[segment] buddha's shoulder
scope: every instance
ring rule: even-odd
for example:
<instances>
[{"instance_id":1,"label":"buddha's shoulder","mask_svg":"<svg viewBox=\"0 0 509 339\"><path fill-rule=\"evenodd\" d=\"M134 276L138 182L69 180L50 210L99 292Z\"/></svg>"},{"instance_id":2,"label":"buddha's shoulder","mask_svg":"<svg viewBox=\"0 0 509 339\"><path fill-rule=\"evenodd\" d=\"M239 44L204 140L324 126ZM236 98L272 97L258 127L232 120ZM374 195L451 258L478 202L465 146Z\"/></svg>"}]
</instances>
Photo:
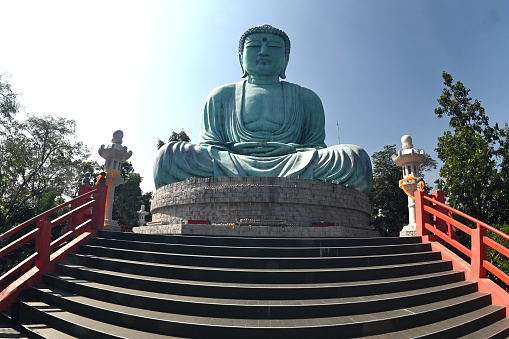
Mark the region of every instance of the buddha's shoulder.
<instances>
[{"instance_id":1,"label":"buddha's shoulder","mask_svg":"<svg viewBox=\"0 0 509 339\"><path fill-rule=\"evenodd\" d=\"M289 86L293 87L298 90L299 96L300 101L315 102L321 103L321 101L318 95L313 91L312 90L294 83L286 82L284 83L288 86Z\"/></svg>"},{"instance_id":2,"label":"buddha's shoulder","mask_svg":"<svg viewBox=\"0 0 509 339\"><path fill-rule=\"evenodd\" d=\"M232 84L227 84L220 86L216 88L211 91L207 99L226 97L234 96L235 94L236 83L230 83Z\"/></svg>"}]
</instances>

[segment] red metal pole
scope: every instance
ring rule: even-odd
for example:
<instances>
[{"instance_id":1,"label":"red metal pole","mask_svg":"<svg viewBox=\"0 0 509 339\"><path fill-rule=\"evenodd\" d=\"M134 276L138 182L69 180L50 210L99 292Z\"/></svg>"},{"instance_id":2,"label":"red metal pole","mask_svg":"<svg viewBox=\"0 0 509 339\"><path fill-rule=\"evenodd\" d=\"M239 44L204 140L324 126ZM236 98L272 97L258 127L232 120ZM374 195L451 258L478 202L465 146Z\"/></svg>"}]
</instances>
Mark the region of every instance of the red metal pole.
<instances>
[{"instance_id":1,"label":"red metal pole","mask_svg":"<svg viewBox=\"0 0 509 339\"><path fill-rule=\"evenodd\" d=\"M94 187L98 190L94 195L94 200L96 201L92 210L92 217L94 220L91 227L92 229L99 230L104 227L104 222L106 207L106 202L108 190L108 186L103 184L99 184Z\"/></svg>"},{"instance_id":2,"label":"red metal pole","mask_svg":"<svg viewBox=\"0 0 509 339\"><path fill-rule=\"evenodd\" d=\"M487 258L487 250L486 246L483 241L483 237L486 236L486 229L477 224L477 229L472 230L471 237L471 250L472 254L471 261L471 275L470 279L474 279L485 278L487 275L487 270L483 267L483 263Z\"/></svg>"},{"instance_id":3,"label":"red metal pole","mask_svg":"<svg viewBox=\"0 0 509 339\"><path fill-rule=\"evenodd\" d=\"M417 236L423 236L428 235L431 233L425 228L425 224L430 222L429 213L424 210L424 206L427 202L423 197L429 193L426 191L419 191L419 190L415 192L415 202L416 224Z\"/></svg>"},{"instance_id":4,"label":"red metal pole","mask_svg":"<svg viewBox=\"0 0 509 339\"><path fill-rule=\"evenodd\" d=\"M52 224L45 220L38 220L37 223L37 228L40 230L36 238L36 247L35 249L38 254L35 264L41 272L45 273L48 268L50 260L51 248L50 250L51 236Z\"/></svg>"}]
</instances>

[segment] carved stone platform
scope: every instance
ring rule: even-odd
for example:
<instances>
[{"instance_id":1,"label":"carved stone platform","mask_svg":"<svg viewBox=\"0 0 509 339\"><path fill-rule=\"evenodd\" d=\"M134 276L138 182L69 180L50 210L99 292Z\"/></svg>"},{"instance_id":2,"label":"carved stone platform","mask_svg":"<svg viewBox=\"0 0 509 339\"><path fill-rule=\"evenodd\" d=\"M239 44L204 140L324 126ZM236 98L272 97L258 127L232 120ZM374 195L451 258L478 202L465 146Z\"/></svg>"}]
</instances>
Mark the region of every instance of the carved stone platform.
<instances>
[{"instance_id":1,"label":"carved stone platform","mask_svg":"<svg viewBox=\"0 0 509 339\"><path fill-rule=\"evenodd\" d=\"M156 225L137 227L133 227L133 232L144 234L173 234L188 235L215 236L258 237L262 238L269 237L282 238L280 237L291 238L318 238L341 237L358 238L381 237L380 233L369 226L351 226L353 227L341 226L313 227L291 226L260 226L256 225L248 226L215 225L191 224L164 224L162 225Z\"/></svg>"},{"instance_id":2,"label":"carved stone platform","mask_svg":"<svg viewBox=\"0 0 509 339\"><path fill-rule=\"evenodd\" d=\"M234 229L233 226L251 231L254 227L269 227L266 231L291 233L304 231L302 227L316 229L312 234L323 237L328 232L332 236L353 236L360 237L379 236L379 233L368 227L370 218L370 208L367 196L362 192L337 184L305 179L261 177L222 177L214 178L192 179L164 186L157 190L152 201L152 219L161 224L132 229L138 233L171 233L194 234L206 231L209 235L211 230L221 231L221 235ZM195 220L207 220L211 225L190 225ZM246 225L245 220L253 220L252 227ZM269 226L259 224L258 220L265 220ZM333 225L335 226L317 227L321 225ZM350 227L353 232L346 232ZM277 224L269 222L278 220ZM301 229L293 231L296 227Z\"/></svg>"}]
</instances>

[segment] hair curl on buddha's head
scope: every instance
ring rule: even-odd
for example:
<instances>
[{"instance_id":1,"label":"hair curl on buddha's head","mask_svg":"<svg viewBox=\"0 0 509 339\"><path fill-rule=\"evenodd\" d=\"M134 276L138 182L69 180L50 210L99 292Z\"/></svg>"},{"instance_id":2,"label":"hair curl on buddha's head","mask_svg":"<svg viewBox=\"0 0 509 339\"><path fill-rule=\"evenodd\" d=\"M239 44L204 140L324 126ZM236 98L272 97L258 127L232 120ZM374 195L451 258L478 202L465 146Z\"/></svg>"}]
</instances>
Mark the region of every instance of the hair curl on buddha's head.
<instances>
[{"instance_id":1,"label":"hair curl on buddha's head","mask_svg":"<svg viewBox=\"0 0 509 339\"><path fill-rule=\"evenodd\" d=\"M259 33L263 33L274 34L279 36L283 38L285 43L285 55L288 57L290 53L290 46L291 46L289 38L285 32L268 24L263 25L251 28L244 32L239 41L238 53L242 55L244 47L245 41L248 35Z\"/></svg>"},{"instance_id":2,"label":"hair curl on buddha's head","mask_svg":"<svg viewBox=\"0 0 509 339\"><path fill-rule=\"evenodd\" d=\"M251 28L244 32L239 41L239 45L238 49L239 59L242 71L242 78L244 78L248 75L246 71L243 66L242 58L244 47L245 41L248 36L252 34L261 33L273 34L282 37L285 43L285 50L286 62L288 63L290 51L290 46L291 46L289 38L285 32L268 24L263 25ZM282 79L286 79L285 71L286 65L279 75Z\"/></svg>"}]
</instances>

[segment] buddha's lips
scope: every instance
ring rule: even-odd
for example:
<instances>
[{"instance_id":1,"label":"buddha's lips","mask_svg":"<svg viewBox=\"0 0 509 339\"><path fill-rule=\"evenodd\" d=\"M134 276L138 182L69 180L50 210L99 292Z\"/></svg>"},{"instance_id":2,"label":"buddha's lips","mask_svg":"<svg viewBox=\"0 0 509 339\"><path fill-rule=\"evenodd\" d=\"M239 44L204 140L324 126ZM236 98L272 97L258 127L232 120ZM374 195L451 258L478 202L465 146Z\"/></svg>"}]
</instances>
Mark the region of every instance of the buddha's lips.
<instances>
[{"instance_id":1,"label":"buddha's lips","mask_svg":"<svg viewBox=\"0 0 509 339\"><path fill-rule=\"evenodd\" d=\"M257 60L257 63L263 63L263 62L267 63L271 63L272 62L268 59L264 58L261 58Z\"/></svg>"}]
</instances>

